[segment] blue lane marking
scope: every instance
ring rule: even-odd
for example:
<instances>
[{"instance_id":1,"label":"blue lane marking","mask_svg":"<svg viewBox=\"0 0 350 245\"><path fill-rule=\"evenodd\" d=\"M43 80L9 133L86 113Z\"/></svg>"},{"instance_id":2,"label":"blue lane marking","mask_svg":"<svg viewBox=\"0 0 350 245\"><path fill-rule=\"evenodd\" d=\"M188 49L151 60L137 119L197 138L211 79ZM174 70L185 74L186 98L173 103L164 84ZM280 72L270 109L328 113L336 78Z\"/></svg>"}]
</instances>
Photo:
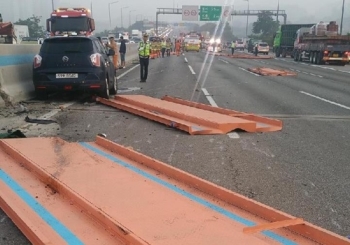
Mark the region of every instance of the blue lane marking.
<instances>
[{"instance_id":1,"label":"blue lane marking","mask_svg":"<svg viewBox=\"0 0 350 245\"><path fill-rule=\"evenodd\" d=\"M196 202L221 214L246 226L253 226L257 224L252 221L248 220L226 210L201 198L183 190L167 182L139 169L138 168L123 161L85 142L81 142L80 145L118 164L131 170L132 171L161 185ZM263 234L272 239L284 245L297 245L297 243L270 231L264 231Z\"/></svg>"},{"instance_id":2,"label":"blue lane marking","mask_svg":"<svg viewBox=\"0 0 350 245\"><path fill-rule=\"evenodd\" d=\"M13 179L6 173L0 168L0 178L6 185L10 187L12 191L16 193L30 208L34 211L57 233L69 244L74 245L83 245L84 243L78 238L66 227L48 211L39 203L23 188Z\"/></svg>"},{"instance_id":3,"label":"blue lane marking","mask_svg":"<svg viewBox=\"0 0 350 245\"><path fill-rule=\"evenodd\" d=\"M0 66L8 66L15 65L28 64L33 62L34 56L37 54L23 54L19 55L1 55L0 58Z\"/></svg>"}]
</instances>

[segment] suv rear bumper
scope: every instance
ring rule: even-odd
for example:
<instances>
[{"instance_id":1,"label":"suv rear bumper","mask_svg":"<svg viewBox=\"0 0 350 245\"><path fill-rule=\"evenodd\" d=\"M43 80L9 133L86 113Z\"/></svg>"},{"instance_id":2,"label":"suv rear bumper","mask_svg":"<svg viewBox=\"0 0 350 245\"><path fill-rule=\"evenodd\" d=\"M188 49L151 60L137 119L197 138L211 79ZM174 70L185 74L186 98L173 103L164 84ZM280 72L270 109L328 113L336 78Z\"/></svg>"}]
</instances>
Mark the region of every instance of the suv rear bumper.
<instances>
[{"instance_id":1,"label":"suv rear bumper","mask_svg":"<svg viewBox=\"0 0 350 245\"><path fill-rule=\"evenodd\" d=\"M73 71L65 72L58 72L61 73L77 73L79 78L56 78L56 72L48 71L39 71L33 70L33 83L36 91L42 91L52 92L61 91L84 91L99 90L104 89L105 85L105 80L106 76L105 72L99 70L93 73L89 72L71 72Z\"/></svg>"}]
</instances>

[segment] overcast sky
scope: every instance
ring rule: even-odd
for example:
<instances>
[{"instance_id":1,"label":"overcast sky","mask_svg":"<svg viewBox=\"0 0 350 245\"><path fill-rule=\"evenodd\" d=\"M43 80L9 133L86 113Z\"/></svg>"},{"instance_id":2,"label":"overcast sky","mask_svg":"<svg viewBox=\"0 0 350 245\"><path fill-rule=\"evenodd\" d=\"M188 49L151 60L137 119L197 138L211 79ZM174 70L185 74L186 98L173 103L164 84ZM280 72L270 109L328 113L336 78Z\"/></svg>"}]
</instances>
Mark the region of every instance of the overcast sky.
<instances>
[{"instance_id":1,"label":"overcast sky","mask_svg":"<svg viewBox=\"0 0 350 245\"><path fill-rule=\"evenodd\" d=\"M233 4L236 10L246 10L248 5L246 0L226 0L228 1L219 0L127 0L54 0L55 8L60 7L90 7L91 1L93 6L93 12L95 20L98 26L103 26L103 29L109 29L109 13L108 9L109 3L117 1L119 2L111 4L112 22L113 26L121 24L120 13L121 15L121 7L128 7L123 10L123 23L125 27L129 24L129 13L133 24L137 17L139 21L142 16L151 20L155 20L156 8L172 8L173 6L181 8L184 5L218 5ZM280 10L286 10L289 21L300 23L302 22L307 23L323 20L327 22L333 20L340 21L342 0L280 0ZM15 21L11 18L27 18L33 14L43 16L44 20L49 17L51 9L51 0L0 0L0 11L3 15L5 20ZM256 10L277 9L278 0L249 0L250 10ZM181 15L160 15L160 20L181 21ZM350 19L350 1L346 1L346 5L344 18ZM241 24L245 23L246 17L233 17L233 21ZM250 23L255 21L255 17L250 17ZM12 7L9 2L13 3Z\"/></svg>"}]
</instances>

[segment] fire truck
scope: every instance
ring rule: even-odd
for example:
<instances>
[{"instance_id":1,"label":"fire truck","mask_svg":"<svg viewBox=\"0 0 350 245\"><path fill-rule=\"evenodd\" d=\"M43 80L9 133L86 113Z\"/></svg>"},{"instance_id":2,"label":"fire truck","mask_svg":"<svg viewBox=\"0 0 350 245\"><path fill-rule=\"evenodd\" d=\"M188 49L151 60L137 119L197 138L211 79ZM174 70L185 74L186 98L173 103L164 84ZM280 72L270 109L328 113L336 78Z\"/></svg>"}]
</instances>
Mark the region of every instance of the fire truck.
<instances>
[{"instance_id":1,"label":"fire truck","mask_svg":"<svg viewBox=\"0 0 350 245\"><path fill-rule=\"evenodd\" d=\"M50 33L50 36L71 35L81 35L88 36L92 35L95 28L95 24L94 20L91 15L91 10L84 8L60 8L53 11L49 19L47 19L46 26L47 31Z\"/></svg>"}]
</instances>

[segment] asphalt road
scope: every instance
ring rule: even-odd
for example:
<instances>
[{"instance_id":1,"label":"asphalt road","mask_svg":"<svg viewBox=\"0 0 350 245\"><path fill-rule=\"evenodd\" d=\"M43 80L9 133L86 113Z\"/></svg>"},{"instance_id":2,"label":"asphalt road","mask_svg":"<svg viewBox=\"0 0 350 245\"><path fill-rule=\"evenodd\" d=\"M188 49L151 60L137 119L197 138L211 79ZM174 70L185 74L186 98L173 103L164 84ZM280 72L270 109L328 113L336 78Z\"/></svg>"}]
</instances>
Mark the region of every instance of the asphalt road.
<instances>
[{"instance_id":1,"label":"asphalt road","mask_svg":"<svg viewBox=\"0 0 350 245\"><path fill-rule=\"evenodd\" d=\"M233 139L227 135L207 136L191 136L184 132L172 129L149 120L99 104L77 102L55 116L61 129L52 132L47 135L57 135L68 141L93 141L97 133L106 133L108 138L118 143L132 147L136 150L251 198L306 220L344 236L350 235L350 183L349 179L350 173L350 90L349 79L350 67L330 66L315 66L307 64L297 64L291 59L245 60L213 56L200 52L151 60L147 83L139 83L139 66L132 70L119 79L120 92L127 94L142 94L159 98L165 95L175 96L204 103L215 103L219 106L236 110L270 116L284 121L283 131L257 134L240 132ZM0 211L0 244L29 244L4 214ZM248 72L246 68L261 66L292 70L298 74L294 77L261 77ZM208 92L210 96L204 96L203 89Z\"/></svg>"}]
</instances>

